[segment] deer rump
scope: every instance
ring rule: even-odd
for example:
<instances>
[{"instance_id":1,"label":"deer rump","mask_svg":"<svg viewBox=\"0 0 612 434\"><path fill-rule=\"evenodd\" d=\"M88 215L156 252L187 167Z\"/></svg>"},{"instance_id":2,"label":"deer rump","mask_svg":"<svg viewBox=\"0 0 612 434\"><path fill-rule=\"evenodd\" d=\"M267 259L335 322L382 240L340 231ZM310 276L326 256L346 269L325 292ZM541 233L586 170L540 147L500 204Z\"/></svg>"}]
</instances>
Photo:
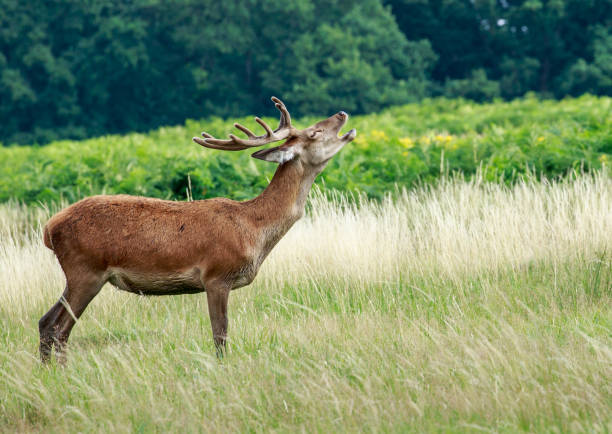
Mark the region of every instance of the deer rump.
<instances>
[{"instance_id":1,"label":"deer rump","mask_svg":"<svg viewBox=\"0 0 612 434\"><path fill-rule=\"evenodd\" d=\"M204 283L212 278L232 282L232 289L247 285L256 273L255 258L248 257L249 247L249 234L244 231L244 222L239 221L241 203L219 198L193 202L177 202L124 195L110 196L94 196L81 200L57 214L48 222L44 230L44 242L47 247L54 251L63 270L81 268L84 273L98 272L100 281L110 283L118 289L142 295L168 295L196 293L206 291ZM209 212L201 212L204 204Z\"/></svg>"}]
</instances>

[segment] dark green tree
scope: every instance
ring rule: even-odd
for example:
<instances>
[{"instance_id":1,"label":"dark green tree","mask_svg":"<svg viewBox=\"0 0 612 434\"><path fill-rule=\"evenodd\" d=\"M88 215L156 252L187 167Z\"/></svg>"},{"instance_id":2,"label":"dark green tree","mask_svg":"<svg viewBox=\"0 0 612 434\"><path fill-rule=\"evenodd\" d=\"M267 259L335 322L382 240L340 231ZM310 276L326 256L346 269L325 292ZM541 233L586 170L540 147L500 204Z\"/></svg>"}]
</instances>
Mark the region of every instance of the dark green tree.
<instances>
[{"instance_id":1,"label":"dark green tree","mask_svg":"<svg viewBox=\"0 0 612 434\"><path fill-rule=\"evenodd\" d=\"M594 30L595 36L589 51L589 58L593 58L590 62L582 58L575 61L559 79L559 95L567 94L578 95L585 93L600 94L604 94L608 95L612 94L612 34L609 29L602 26L596 26Z\"/></svg>"},{"instance_id":2,"label":"dark green tree","mask_svg":"<svg viewBox=\"0 0 612 434\"><path fill-rule=\"evenodd\" d=\"M399 30L389 12L376 0L360 1L350 9L342 2L319 1L314 3L308 27L295 36L271 63L262 72L264 94L280 93L297 106L297 114L311 114L343 109L353 112L371 112L391 104L397 104L418 100L429 94L429 72L437 57L427 41L407 41ZM327 21L320 20L324 16L330 17Z\"/></svg>"},{"instance_id":3,"label":"dark green tree","mask_svg":"<svg viewBox=\"0 0 612 434\"><path fill-rule=\"evenodd\" d=\"M341 109L362 112L421 98L429 93L429 70L437 59L427 41L409 42L397 27L392 15L379 1L264 0L240 1L184 0L172 3L154 0L75 2L0 0L0 142L43 143L58 137L76 138L113 132L143 130L205 116L271 112L267 100L272 93L289 99L294 114L309 114Z\"/></svg>"},{"instance_id":4,"label":"dark green tree","mask_svg":"<svg viewBox=\"0 0 612 434\"><path fill-rule=\"evenodd\" d=\"M608 0L229 0L222 2L207 0L153 0L41 1L0 0L0 143L44 143L60 137L72 138L147 129L212 115L275 114L267 101L271 93L285 98L296 115L317 114L342 109L355 113L375 111L379 108L440 94L485 100L498 96L511 99L530 91L555 98L583 93L610 94L612 3Z\"/></svg>"},{"instance_id":5,"label":"dark green tree","mask_svg":"<svg viewBox=\"0 0 612 434\"><path fill-rule=\"evenodd\" d=\"M460 84L471 85L475 76L482 78L481 73L473 70L484 70L488 80L498 81L501 95L507 99L522 95L529 90L548 96L562 96L568 93L575 94L582 89L597 93L609 93L605 84L590 86L585 83L595 77L596 82L602 82L602 60L595 61L595 52L605 51L601 28L608 29L612 26L612 2L606 0L386 0L386 4L390 5L400 28L408 39L426 39L431 42L433 50L440 56L431 77L438 82L461 79L462 81L440 88L456 94ZM567 86L567 79L576 84L573 88ZM568 72L568 68L573 68L573 73ZM606 57L599 53L599 59Z\"/></svg>"}]
</instances>

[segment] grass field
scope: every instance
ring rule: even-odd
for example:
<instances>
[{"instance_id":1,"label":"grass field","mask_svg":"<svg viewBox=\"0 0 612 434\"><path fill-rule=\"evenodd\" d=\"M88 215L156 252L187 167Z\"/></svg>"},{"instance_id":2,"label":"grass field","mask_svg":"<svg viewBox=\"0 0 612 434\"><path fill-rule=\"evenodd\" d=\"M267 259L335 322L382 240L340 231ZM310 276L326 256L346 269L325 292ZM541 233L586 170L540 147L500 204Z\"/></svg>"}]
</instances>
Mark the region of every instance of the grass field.
<instances>
[{"instance_id":1,"label":"grass field","mask_svg":"<svg viewBox=\"0 0 612 434\"><path fill-rule=\"evenodd\" d=\"M221 361L215 358L204 294L155 298L138 297L106 287L91 304L73 331L67 367L41 367L37 360L37 321L63 291L63 276L51 252L43 247L39 228L49 211L8 202L0 208L0 431L211 432L257 431L304 432L367 431L407 432L440 431L610 432L612 421L612 179L603 174L577 176L557 183L520 182L513 187L456 179L402 193L378 203L338 196L331 202L314 194L306 217L295 226L272 253L252 285L233 292L230 298L230 353Z\"/></svg>"}]
</instances>

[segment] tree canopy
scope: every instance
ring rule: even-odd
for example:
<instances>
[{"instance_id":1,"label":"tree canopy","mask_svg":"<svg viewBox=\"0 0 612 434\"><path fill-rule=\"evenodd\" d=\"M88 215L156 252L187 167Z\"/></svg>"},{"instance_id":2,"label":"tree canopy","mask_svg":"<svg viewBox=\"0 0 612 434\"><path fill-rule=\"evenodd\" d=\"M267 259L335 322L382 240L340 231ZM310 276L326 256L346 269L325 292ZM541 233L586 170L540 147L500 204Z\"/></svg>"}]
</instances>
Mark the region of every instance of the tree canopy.
<instances>
[{"instance_id":1,"label":"tree canopy","mask_svg":"<svg viewBox=\"0 0 612 434\"><path fill-rule=\"evenodd\" d=\"M0 0L0 143L45 143L56 138L80 138L114 132L140 131L212 115L272 114L269 95L284 97L295 115L324 114L342 109L356 114L437 95L460 96L481 101L497 97L510 99L532 91L551 98L586 93L612 95L612 2L608 0L271 0L176 0L86 1Z\"/></svg>"}]
</instances>

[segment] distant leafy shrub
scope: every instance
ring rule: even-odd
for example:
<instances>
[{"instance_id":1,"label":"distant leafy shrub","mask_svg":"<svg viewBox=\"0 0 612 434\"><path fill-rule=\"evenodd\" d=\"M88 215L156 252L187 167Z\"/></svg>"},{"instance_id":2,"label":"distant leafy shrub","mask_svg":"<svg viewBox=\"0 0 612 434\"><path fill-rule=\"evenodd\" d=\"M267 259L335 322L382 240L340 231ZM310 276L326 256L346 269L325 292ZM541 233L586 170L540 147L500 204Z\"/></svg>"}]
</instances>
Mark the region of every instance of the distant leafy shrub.
<instances>
[{"instance_id":1,"label":"distant leafy shrub","mask_svg":"<svg viewBox=\"0 0 612 434\"><path fill-rule=\"evenodd\" d=\"M461 97L471 99L478 102L488 101L500 96L500 87L499 83L488 79L485 69L474 69L468 78L462 79L447 80L444 87L444 95L453 98Z\"/></svg>"},{"instance_id":2,"label":"distant leafy shrub","mask_svg":"<svg viewBox=\"0 0 612 434\"><path fill-rule=\"evenodd\" d=\"M507 103L478 104L459 99L436 99L388 109L380 113L351 118L347 127L357 127L358 137L335 157L317 181L330 189L352 192L364 192L371 197L380 197L395 189L395 185L411 187L414 183L435 181L442 174L460 173L470 176L478 172L488 180L510 182L528 173L552 177L564 175L572 169L585 170L609 167L612 156L612 98L584 96L560 101L543 101L530 97ZM224 136L232 130L233 119L212 118L199 121L190 120L183 126L161 128L146 134L112 135L81 141L59 141L43 147L0 147L0 202L13 198L27 202L65 200L75 201L85 196L100 193L125 193L184 200L190 182L193 199L225 196L240 200L250 198L263 190L274 172L274 165L250 158L250 152L226 152L204 149L191 142L191 137L204 130L218 136ZM304 118L293 121L298 127L310 125L319 118ZM258 126L250 118L236 120L254 129Z\"/></svg>"}]
</instances>

